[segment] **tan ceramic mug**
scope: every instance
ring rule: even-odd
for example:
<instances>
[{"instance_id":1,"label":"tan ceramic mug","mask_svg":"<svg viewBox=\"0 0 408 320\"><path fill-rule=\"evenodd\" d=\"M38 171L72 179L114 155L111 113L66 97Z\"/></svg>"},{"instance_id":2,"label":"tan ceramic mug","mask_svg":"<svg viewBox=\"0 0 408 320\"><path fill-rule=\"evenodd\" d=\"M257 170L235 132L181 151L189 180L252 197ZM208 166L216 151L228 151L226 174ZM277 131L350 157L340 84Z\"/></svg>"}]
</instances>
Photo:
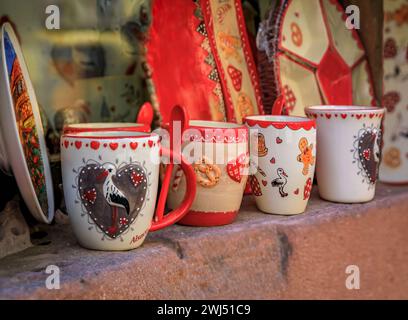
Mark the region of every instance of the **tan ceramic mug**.
<instances>
[{"instance_id":1,"label":"tan ceramic mug","mask_svg":"<svg viewBox=\"0 0 408 320\"><path fill-rule=\"evenodd\" d=\"M230 123L210 121L199 121L191 120L183 136L182 149L184 157L192 162L197 181L197 192L193 203L188 214L179 221L180 224L196 226L211 226L224 225L233 222L237 215L241 204L248 175L248 130L245 125ZM178 207L186 191L186 182L185 177L179 166L175 166L172 174L167 203L170 208Z\"/></svg>"}]
</instances>

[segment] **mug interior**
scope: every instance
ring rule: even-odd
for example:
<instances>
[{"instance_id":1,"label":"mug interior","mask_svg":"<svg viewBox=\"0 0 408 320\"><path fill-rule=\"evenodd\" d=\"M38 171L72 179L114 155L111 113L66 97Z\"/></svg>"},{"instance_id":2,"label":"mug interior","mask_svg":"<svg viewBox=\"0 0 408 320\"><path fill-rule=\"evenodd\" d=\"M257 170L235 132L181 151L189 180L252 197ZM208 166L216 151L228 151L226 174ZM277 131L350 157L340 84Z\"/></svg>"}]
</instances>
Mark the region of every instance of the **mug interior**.
<instances>
[{"instance_id":1,"label":"mug interior","mask_svg":"<svg viewBox=\"0 0 408 320\"><path fill-rule=\"evenodd\" d=\"M101 131L95 132L89 131L87 132L70 133L62 135L65 138L80 138L97 139L95 140L102 139L126 139L131 138L129 139L136 138L159 138L158 134L153 134L140 132L128 131Z\"/></svg>"},{"instance_id":2,"label":"mug interior","mask_svg":"<svg viewBox=\"0 0 408 320\"><path fill-rule=\"evenodd\" d=\"M190 127L199 128L228 129L236 129L241 128L244 126L236 123L227 122L213 121L194 120L190 120L189 123Z\"/></svg>"},{"instance_id":3,"label":"mug interior","mask_svg":"<svg viewBox=\"0 0 408 320\"><path fill-rule=\"evenodd\" d=\"M144 126L144 124L132 123L77 123L79 124L74 124L66 125L67 130L68 129L113 129L126 128L139 127Z\"/></svg>"},{"instance_id":4,"label":"mug interior","mask_svg":"<svg viewBox=\"0 0 408 320\"><path fill-rule=\"evenodd\" d=\"M302 122L307 123L311 121L313 121L306 117L291 116L287 116L281 115L282 116L276 115L260 115L258 116L249 116L244 119L247 120L259 122L272 123L287 123L291 122L304 123Z\"/></svg>"}]
</instances>

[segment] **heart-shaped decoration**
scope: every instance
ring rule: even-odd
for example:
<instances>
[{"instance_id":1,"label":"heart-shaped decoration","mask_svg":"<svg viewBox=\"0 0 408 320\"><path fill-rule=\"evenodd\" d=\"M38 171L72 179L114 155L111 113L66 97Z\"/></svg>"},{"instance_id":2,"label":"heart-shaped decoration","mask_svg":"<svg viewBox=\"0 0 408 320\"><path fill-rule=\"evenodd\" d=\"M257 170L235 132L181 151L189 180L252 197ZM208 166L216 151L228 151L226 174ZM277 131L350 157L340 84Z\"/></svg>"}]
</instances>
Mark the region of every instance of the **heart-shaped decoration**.
<instances>
[{"instance_id":1,"label":"heart-shaped decoration","mask_svg":"<svg viewBox=\"0 0 408 320\"><path fill-rule=\"evenodd\" d=\"M92 141L90 145L92 149L97 150L99 149L100 145L101 144L97 141Z\"/></svg>"},{"instance_id":2,"label":"heart-shaped decoration","mask_svg":"<svg viewBox=\"0 0 408 320\"><path fill-rule=\"evenodd\" d=\"M241 154L240 156L235 159L228 162L226 168L228 174L230 178L236 182L240 183L246 167L248 158L247 158L246 154Z\"/></svg>"},{"instance_id":3,"label":"heart-shaped decoration","mask_svg":"<svg viewBox=\"0 0 408 320\"><path fill-rule=\"evenodd\" d=\"M370 184L374 184L377 179L378 168L380 156L380 139L378 139L378 135L377 130L373 130L372 128L367 128L360 133L357 139L357 147L358 159L360 163L359 167L362 172L363 176L367 179Z\"/></svg>"},{"instance_id":4,"label":"heart-shaped decoration","mask_svg":"<svg viewBox=\"0 0 408 320\"><path fill-rule=\"evenodd\" d=\"M118 143L110 143L109 146L111 150L115 151L118 147Z\"/></svg>"},{"instance_id":5,"label":"heart-shaped decoration","mask_svg":"<svg viewBox=\"0 0 408 320\"><path fill-rule=\"evenodd\" d=\"M271 165L272 164L275 164L276 162L275 156L274 158L273 156L270 160Z\"/></svg>"},{"instance_id":6,"label":"heart-shaped decoration","mask_svg":"<svg viewBox=\"0 0 408 320\"><path fill-rule=\"evenodd\" d=\"M154 142L152 140L148 140L148 144L150 148L153 146Z\"/></svg>"},{"instance_id":7,"label":"heart-shaped decoration","mask_svg":"<svg viewBox=\"0 0 408 320\"><path fill-rule=\"evenodd\" d=\"M331 118L331 114L325 114L326 118L329 119Z\"/></svg>"},{"instance_id":8,"label":"heart-shaped decoration","mask_svg":"<svg viewBox=\"0 0 408 320\"><path fill-rule=\"evenodd\" d=\"M136 150L138 145L138 143L136 142L132 142L131 141L130 146L132 150Z\"/></svg>"},{"instance_id":9,"label":"heart-shaped decoration","mask_svg":"<svg viewBox=\"0 0 408 320\"><path fill-rule=\"evenodd\" d=\"M279 144L280 144L284 141L279 137L276 138L276 143Z\"/></svg>"},{"instance_id":10,"label":"heart-shaped decoration","mask_svg":"<svg viewBox=\"0 0 408 320\"><path fill-rule=\"evenodd\" d=\"M266 188L267 184L267 181L266 180L262 180L263 187L264 185Z\"/></svg>"},{"instance_id":11,"label":"heart-shaped decoration","mask_svg":"<svg viewBox=\"0 0 408 320\"><path fill-rule=\"evenodd\" d=\"M233 86L236 91L238 92L241 90L242 84L242 72L233 66L231 65L230 64L227 68L227 71L232 81Z\"/></svg>"},{"instance_id":12,"label":"heart-shaped decoration","mask_svg":"<svg viewBox=\"0 0 408 320\"><path fill-rule=\"evenodd\" d=\"M294 192L295 195L298 195L299 193L299 188L297 188Z\"/></svg>"},{"instance_id":13,"label":"heart-shaped decoration","mask_svg":"<svg viewBox=\"0 0 408 320\"><path fill-rule=\"evenodd\" d=\"M362 154L365 160L368 160L366 161L370 160L370 157L371 153L370 149L367 149L363 150Z\"/></svg>"},{"instance_id":14,"label":"heart-shaped decoration","mask_svg":"<svg viewBox=\"0 0 408 320\"><path fill-rule=\"evenodd\" d=\"M347 114L341 114L341 116L344 120L345 119L347 118Z\"/></svg>"},{"instance_id":15,"label":"heart-shaped decoration","mask_svg":"<svg viewBox=\"0 0 408 320\"><path fill-rule=\"evenodd\" d=\"M69 146L69 141L65 140L64 143L65 148L67 149Z\"/></svg>"},{"instance_id":16,"label":"heart-shaped decoration","mask_svg":"<svg viewBox=\"0 0 408 320\"><path fill-rule=\"evenodd\" d=\"M76 148L79 150L82 146L82 142L80 141L76 141L75 144Z\"/></svg>"},{"instance_id":17,"label":"heart-shaped decoration","mask_svg":"<svg viewBox=\"0 0 408 320\"><path fill-rule=\"evenodd\" d=\"M112 164L103 164L93 163L87 165L80 169L78 178L79 184L78 186L80 197L84 210L89 216L94 224L107 236L112 239L116 238L126 231L139 214L146 200L147 188L147 175L143 167L135 163L122 166L118 168Z\"/></svg>"}]
</instances>

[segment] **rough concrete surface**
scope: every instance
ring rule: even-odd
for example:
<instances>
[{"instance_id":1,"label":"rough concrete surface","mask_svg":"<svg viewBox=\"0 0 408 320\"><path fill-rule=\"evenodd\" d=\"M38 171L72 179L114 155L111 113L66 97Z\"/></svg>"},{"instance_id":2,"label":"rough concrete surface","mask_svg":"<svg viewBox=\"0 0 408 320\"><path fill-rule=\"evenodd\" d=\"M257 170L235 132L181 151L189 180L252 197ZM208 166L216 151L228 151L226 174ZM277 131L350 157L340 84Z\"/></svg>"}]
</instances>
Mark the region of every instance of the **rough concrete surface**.
<instances>
[{"instance_id":1,"label":"rough concrete surface","mask_svg":"<svg viewBox=\"0 0 408 320\"><path fill-rule=\"evenodd\" d=\"M0 212L0 259L6 256L23 250L31 246L29 228L20 210L18 200L13 200L8 202L3 211Z\"/></svg>"},{"instance_id":2,"label":"rough concrete surface","mask_svg":"<svg viewBox=\"0 0 408 320\"><path fill-rule=\"evenodd\" d=\"M306 213L302 215L286 217L263 214L257 211L251 197L246 197L237 222L227 226L210 228L199 228L176 226L150 234L143 247L127 252L102 252L86 250L78 246L68 225L47 226L48 238L40 244L0 260L0 298L13 299L299 299L335 299L408 298L408 187L393 187L379 184L375 200L369 203L349 205L326 202L319 199L316 188ZM50 264L60 267L61 285L60 290L48 290L45 286L47 275L44 270ZM348 290L344 284L348 275L344 272L348 265L357 265L360 270L360 290Z\"/></svg>"}]
</instances>

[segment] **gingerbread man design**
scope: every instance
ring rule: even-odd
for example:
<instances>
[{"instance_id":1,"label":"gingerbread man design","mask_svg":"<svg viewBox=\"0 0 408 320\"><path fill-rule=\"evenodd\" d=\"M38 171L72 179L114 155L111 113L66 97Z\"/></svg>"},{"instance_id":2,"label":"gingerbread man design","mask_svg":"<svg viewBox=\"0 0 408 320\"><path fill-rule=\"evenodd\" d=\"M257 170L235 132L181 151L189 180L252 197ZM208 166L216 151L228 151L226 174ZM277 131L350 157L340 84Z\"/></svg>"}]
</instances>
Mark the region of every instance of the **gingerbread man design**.
<instances>
[{"instance_id":1,"label":"gingerbread man design","mask_svg":"<svg viewBox=\"0 0 408 320\"><path fill-rule=\"evenodd\" d=\"M312 153L313 149L313 144L308 145L308 141L305 137L301 138L298 145L301 152L297 157L297 160L302 163L303 163L303 169L302 171L303 175L308 175L309 171L309 166L316 164L315 163L315 158Z\"/></svg>"}]
</instances>

